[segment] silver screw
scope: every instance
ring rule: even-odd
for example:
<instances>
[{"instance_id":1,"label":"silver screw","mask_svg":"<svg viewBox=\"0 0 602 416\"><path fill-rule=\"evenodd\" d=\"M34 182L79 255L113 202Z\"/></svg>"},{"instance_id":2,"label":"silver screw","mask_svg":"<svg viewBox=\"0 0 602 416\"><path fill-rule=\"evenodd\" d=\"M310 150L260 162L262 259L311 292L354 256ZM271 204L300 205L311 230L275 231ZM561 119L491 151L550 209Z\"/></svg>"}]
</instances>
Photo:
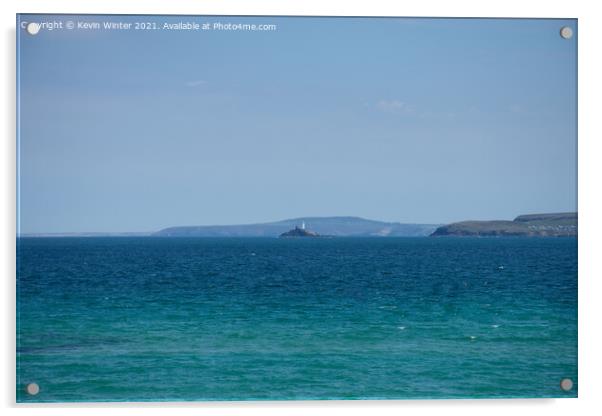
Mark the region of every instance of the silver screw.
<instances>
[{"instance_id":1,"label":"silver screw","mask_svg":"<svg viewBox=\"0 0 602 416\"><path fill-rule=\"evenodd\" d=\"M569 391L572 389L573 385L573 381L569 378L565 378L561 380L560 385L561 389L568 392Z\"/></svg>"},{"instance_id":2,"label":"silver screw","mask_svg":"<svg viewBox=\"0 0 602 416\"><path fill-rule=\"evenodd\" d=\"M31 383L26 386L26 390L28 394L32 395L36 395L39 393L40 389L38 384L36 383Z\"/></svg>"},{"instance_id":3,"label":"silver screw","mask_svg":"<svg viewBox=\"0 0 602 416\"><path fill-rule=\"evenodd\" d=\"M28 23L26 27L27 32L31 35L36 35L40 31L41 27L39 23L31 22L32 23Z\"/></svg>"},{"instance_id":4,"label":"silver screw","mask_svg":"<svg viewBox=\"0 0 602 416\"><path fill-rule=\"evenodd\" d=\"M569 39L572 38L573 34L573 32L572 28L568 26L565 26L561 28L560 33L561 37L565 39Z\"/></svg>"}]
</instances>

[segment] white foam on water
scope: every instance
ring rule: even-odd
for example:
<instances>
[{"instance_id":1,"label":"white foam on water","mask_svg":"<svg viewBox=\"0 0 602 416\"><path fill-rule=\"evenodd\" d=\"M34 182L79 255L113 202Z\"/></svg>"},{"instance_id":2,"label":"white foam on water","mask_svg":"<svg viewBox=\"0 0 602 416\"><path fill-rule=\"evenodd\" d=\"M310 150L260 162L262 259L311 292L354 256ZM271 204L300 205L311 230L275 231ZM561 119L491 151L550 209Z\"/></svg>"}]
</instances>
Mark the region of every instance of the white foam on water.
<instances>
[{"instance_id":1,"label":"white foam on water","mask_svg":"<svg viewBox=\"0 0 602 416\"><path fill-rule=\"evenodd\" d=\"M474 340L478 337L474 336L470 336L471 341L472 340Z\"/></svg>"},{"instance_id":2,"label":"white foam on water","mask_svg":"<svg viewBox=\"0 0 602 416\"><path fill-rule=\"evenodd\" d=\"M400 330L405 330L406 327L404 326L398 326L397 328Z\"/></svg>"},{"instance_id":3,"label":"white foam on water","mask_svg":"<svg viewBox=\"0 0 602 416\"><path fill-rule=\"evenodd\" d=\"M492 328L497 328L501 325L495 324L491 325Z\"/></svg>"}]
</instances>

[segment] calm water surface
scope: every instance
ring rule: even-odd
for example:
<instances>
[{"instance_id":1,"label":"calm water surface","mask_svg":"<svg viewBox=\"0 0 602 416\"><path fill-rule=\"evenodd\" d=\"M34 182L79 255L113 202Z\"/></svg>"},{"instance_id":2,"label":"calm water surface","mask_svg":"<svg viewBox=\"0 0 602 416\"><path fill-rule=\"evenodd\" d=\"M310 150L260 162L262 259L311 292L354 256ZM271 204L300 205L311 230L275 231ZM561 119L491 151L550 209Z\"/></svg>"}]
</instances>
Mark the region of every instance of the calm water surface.
<instances>
[{"instance_id":1,"label":"calm water surface","mask_svg":"<svg viewBox=\"0 0 602 416\"><path fill-rule=\"evenodd\" d=\"M20 238L17 242L17 401L104 401L459 398L510 397L575 397L577 393L577 241L573 238L367 238L363 239L73 238ZM23 390L29 382L40 384L40 394L29 397ZM558 385L565 376L575 381L571 392L563 392Z\"/></svg>"}]
</instances>

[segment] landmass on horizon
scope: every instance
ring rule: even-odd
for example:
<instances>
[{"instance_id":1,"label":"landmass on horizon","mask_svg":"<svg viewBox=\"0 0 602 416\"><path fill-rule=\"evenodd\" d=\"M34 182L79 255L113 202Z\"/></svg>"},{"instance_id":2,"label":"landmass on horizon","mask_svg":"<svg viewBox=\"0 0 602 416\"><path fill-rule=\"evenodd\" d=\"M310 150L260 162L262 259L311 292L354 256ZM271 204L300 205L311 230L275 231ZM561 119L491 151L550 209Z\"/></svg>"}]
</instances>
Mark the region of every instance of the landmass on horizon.
<instances>
[{"instance_id":1,"label":"landmass on horizon","mask_svg":"<svg viewBox=\"0 0 602 416\"><path fill-rule=\"evenodd\" d=\"M414 224L391 222L385 222L350 216L333 216L331 217L302 217L273 222L255 224L212 226L192 226L172 227L161 230L152 235L156 236L167 237L197 236L202 237L278 237L290 231L294 233L295 228L303 229L306 227L319 235L337 237L384 237L391 236L404 237L427 236L443 224Z\"/></svg>"},{"instance_id":2,"label":"landmass on horizon","mask_svg":"<svg viewBox=\"0 0 602 416\"><path fill-rule=\"evenodd\" d=\"M454 223L437 228L431 236L510 236L533 237L555 237L576 236L578 217L576 212L568 213L539 214L521 215L517 217L512 221L497 220L489 221L466 221Z\"/></svg>"},{"instance_id":3,"label":"landmass on horizon","mask_svg":"<svg viewBox=\"0 0 602 416\"><path fill-rule=\"evenodd\" d=\"M577 236L577 212L567 212L565 213L555 213L520 215L511 221L507 220L475 221L470 220L446 224L419 224L378 221L352 216L314 217L302 217L273 222L251 224L227 225L187 226L168 227L155 232L120 232L50 233L22 233L21 237L297 237L302 236L355 237L381 237L472 236L489 237L502 236L547 237Z\"/></svg>"}]
</instances>

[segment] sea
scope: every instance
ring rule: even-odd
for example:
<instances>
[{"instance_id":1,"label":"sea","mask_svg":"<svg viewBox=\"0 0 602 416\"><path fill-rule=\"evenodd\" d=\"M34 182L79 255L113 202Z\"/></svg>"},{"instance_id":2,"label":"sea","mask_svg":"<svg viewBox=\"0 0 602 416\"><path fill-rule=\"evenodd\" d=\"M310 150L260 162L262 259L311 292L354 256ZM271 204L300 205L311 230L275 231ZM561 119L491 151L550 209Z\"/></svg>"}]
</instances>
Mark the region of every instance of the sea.
<instances>
[{"instance_id":1,"label":"sea","mask_svg":"<svg viewBox=\"0 0 602 416\"><path fill-rule=\"evenodd\" d=\"M420 238L158 238L150 237L32 238L17 238L17 307L16 398L18 402L190 401L499 398L578 397L577 341L577 238L472 238L468 237ZM30 382L39 385L39 393L33 396L25 391ZM573 387L565 391L560 386L562 379L571 379Z\"/></svg>"}]
</instances>

